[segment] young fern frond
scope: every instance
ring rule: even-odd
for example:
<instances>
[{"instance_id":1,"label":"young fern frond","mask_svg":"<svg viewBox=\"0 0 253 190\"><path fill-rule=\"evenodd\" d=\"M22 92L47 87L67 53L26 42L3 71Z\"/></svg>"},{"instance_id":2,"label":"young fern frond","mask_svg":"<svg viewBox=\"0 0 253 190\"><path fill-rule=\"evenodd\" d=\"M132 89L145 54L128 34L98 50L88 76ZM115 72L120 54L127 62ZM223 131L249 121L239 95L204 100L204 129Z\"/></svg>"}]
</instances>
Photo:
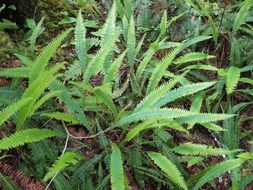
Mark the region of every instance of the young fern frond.
<instances>
[{"instance_id":1,"label":"young fern frond","mask_svg":"<svg viewBox=\"0 0 253 190\"><path fill-rule=\"evenodd\" d=\"M168 103L175 101L177 99L187 96L191 95L205 89L210 87L214 85L216 83L214 82L204 82L200 83L195 83L183 86L173 90L164 95L154 106L156 108L162 107L162 106L167 104Z\"/></svg>"},{"instance_id":2,"label":"young fern frond","mask_svg":"<svg viewBox=\"0 0 253 190\"><path fill-rule=\"evenodd\" d=\"M119 69L126 54L127 50L125 51L116 59L114 61L107 71L104 78L104 83L110 83L116 79L118 75Z\"/></svg>"},{"instance_id":3,"label":"young fern frond","mask_svg":"<svg viewBox=\"0 0 253 190\"><path fill-rule=\"evenodd\" d=\"M116 144L112 144L112 150L110 164L110 173L111 189L114 190L125 189L124 178L123 162L122 159L121 152L119 148Z\"/></svg>"},{"instance_id":4,"label":"young fern frond","mask_svg":"<svg viewBox=\"0 0 253 190\"><path fill-rule=\"evenodd\" d=\"M42 129L32 128L33 129L28 129L19 131L15 133L8 137L5 137L0 140L0 150L6 150L20 146L25 144L26 143L37 142L43 139L48 138L55 136L56 136L56 133L54 131L46 129Z\"/></svg>"},{"instance_id":5,"label":"young fern frond","mask_svg":"<svg viewBox=\"0 0 253 190\"><path fill-rule=\"evenodd\" d=\"M179 64L183 64L185 63L198 61L210 59L215 57L216 56L212 56L204 53L196 52L192 52L188 53L182 56L175 60L174 64L181 65Z\"/></svg>"},{"instance_id":6,"label":"young fern frond","mask_svg":"<svg viewBox=\"0 0 253 190\"><path fill-rule=\"evenodd\" d=\"M23 98L18 101L14 103L3 109L0 113L0 125L1 125L9 118L24 106L30 101L31 101L31 98Z\"/></svg>"},{"instance_id":7,"label":"young fern frond","mask_svg":"<svg viewBox=\"0 0 253 190\"><path fill-rule=\"evenodd\" d=\"M172 79L168 82L160 86L149 94L145 96L145 98L138 104L134 110L135 111L139 111L146 108L150 108L160 99L176 85L181 78L182 80L183 75L179 75L181 76L177 76L173 79Z\"/></svg>"},{"instance_id":8,"label":"young fern frond","mask_svg":"<svg viewBox=\"0 0 253 190\"><path fill-rule=\"evenodd\" d=\"M40 33L41 28L44 18L45 17L43 17L36 26L33 31L31 35L31 36L30 40L31 50L33 54L35 50L35 46L36 40L38 37Z\"/></svg>"},{"instance_id":9,"label":"young fern frond","mask_svg":"<svg viewBox=\"0 0 253 190\"><path fill-rule=\"evenodd\" d=\"M120 34L120 33L118 30L112 37L106 44L107 45L102 46L100 49L88 64L87 68L84 74L84 78L83 82L86 84L88 83L91 77L91 76L95 75L100 71L102 70L104 63L104 62L106 58L113 49L115 46L115 44Z\"/></svg>"},{"instance_id":10,"label":"young fern frond","mask_svg":"<svg viewBox=\"0 0 253 190\"><path fill-rule=\"evenodd\" d=\"M31 67L31 71L29 76L30 82L34 81L35 79L44 74L45 69L49 62L49 61L53 56L63 40L65 39L71 30L68 30L64 32L57 37L51 42L42 50L40 54L36 59L32 66Z\"/></svg>"},{"instance_id":11,"label":"young fern frond","mask_svg":"<svg viewBox=\"0 0 253 190\"><path fill-rule=\"evenodd\" d=\"M239 29L242 24L244 24L246 18L249 12L249 10L253 2L252 0L245 0L243 3L243 4L240 9L235 19L233 27L233 33L235 34Z\"/></svg>"},{"instance_id":12,"label":"young fern frond","mask_svg":"<svg viewBox=\"0 0 253 190\"><path fill-rule=\"evenodd\" d=\"M182 175L175 165L167 158L161 154L160 153L152 152L147 152L148 156L153 160L156 165L159 166L164 173L166 173L166 174L171 181L176 184L183 189L186 190L188 189L185 181Z\"/></svg>"},{"instance_id":13,"label":"young fern frond","mask_svg":"<svg viewBox=\"0 0 253 190\"><path fill-rule=\"evenodd\" d=\"M180 123L204 123L211 122L228 119L229 118L234 116L230 114L215 114L199 113L191 112L186 110L173 108L156 108L154 109L146 109L136 112L133 113L123 118L116 123L115 126L124 126L122 125L133 123L131 122L143 121L151 119L179 119Z\"/></svg>"},{"instance_id":14,"label":"young fern frond","mask_svg":"<svg viewBox=\"0 0 253 190\"><path fill-rule=\"evenodd\" d=\"M232 66L231 66L228 71L226 75L226 90L227 94L232 94L235 89L240 79L240 69L238 67Z\"/></svg>"},{"instance_id":15,"label":"young fern frond","mask_svg":"<svg viewBox=\"0 0 253 190\"><path fill-rule=\"evenodd\" d=\"M83 18L82 15L81 10L79 10L78 15L76 20L75 33L75 50L77 54L80 65L80 66L82 73L84 73L87 65L87 61L88 61L87 57L86 38L85 40L86 34L86 30L83 22Z\"/></svg>"},{"instance_id":16,"label":"young fern frond","mask_svg":"<svg viewBox=\"0 0 253 190\"><path fill-rule=\"evenodd\" d=\"M81 156L74 152L67 152L65 153L59 157L56 161L51 167L43 179L45 181L47 181L57 174L62 171L67 167L70 165L76 165L82 158Z\"/></svg>"},{"instance_id":17,"label":"young fern frond","mask_svg":"<svg viewBox=\"0 0 253 190\"><path fill-rule=\"evenodd\" d=\"M22 189L18 187L13 181L9 179L0 172L0 183L4 190L20 190Z\"/></svg>"},{"instance_id":18,"label":"young fern frond","mask_svg":"<svg viewBox=\"0 0 253 190\"><path fill-rule=\"evenodd\" d=\"M244 161L240 159L233 159L235 160L230 160L224 161L211 167L198 181L193 188L193 190L197 190L201 188L203 185L217 177L218 177L228 171L230 171L236 168L241 166L242 165Z\"/></svg>"},{"instance_id":19,"label":"young fern frond","mask_svg":"<svg viewBox=\"0 0 253 190\"><path fill-rule=\"evenodd\" d=\"M68 113L54 112L50 112L52 113L42 113L41 116L45 116L50 118L53 119L60 120L65 122L69 122L74 124L78 124L79 123L75 116L72 115Z\"/></svg>"},{"instance_id":20,"label":"young fern frond","mask_svg":"<svg viewBox=\"0 0 253 190\"><path fill-rule=\"evenodd\" d=\"M164 75L168 67L172 62L177 54L179 50L179 48L178 47L173 50L166 56L160 61L157 63L155 68L151 75L148 85L146 94L148 94L155 90L158 85L160 81Z\"/></svg>"},{"instance_id":21,"label":"young fern frond","mask_svg":"<svg viewBox=\"0 0 253 190\"><path fill-rule=\"evenodd\" d=\"M175 152L179 154L186 155L192 155L197 156L195 155L204 156L217 156L231 153L231 151L230 150L226 150L221 148L215 148L207 145L199 144L194 144L190 142L182 144L172 149Z\"/></svg>"},{"instance_id":22,"label":"young fern frond","mask_svg":"<svg viewBox=\"0 0 253 190\"><path fill-rule=\"evenodd\" d=\"M18 78L28 78L29 75L28 75L30 71L30 69L26 67L16 67L18 68L14 68L4 69L0 70L0 77Z\"/></svg>"}]
</instances>

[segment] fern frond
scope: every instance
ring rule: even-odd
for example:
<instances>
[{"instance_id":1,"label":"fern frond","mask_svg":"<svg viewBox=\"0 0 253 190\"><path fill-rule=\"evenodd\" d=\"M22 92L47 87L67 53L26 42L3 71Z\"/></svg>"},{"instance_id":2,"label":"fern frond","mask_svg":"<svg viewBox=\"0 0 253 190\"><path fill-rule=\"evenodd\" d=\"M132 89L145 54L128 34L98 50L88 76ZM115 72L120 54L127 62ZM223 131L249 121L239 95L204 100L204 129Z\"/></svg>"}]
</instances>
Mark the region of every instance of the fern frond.
<instances>
[{"instance_id":1,"label":"fern frond","mask_svg":"<svg viewBox=\"0 0 253 190\"><path fill-rule=\"evenodd\" d=\"M33 31L31 35L30 41L31 49L32 53L34 53L36 40L38 37L40 33L41 28L44 18L45 17L43 17L36 26Z\"/></svg>"},{"instance_id":2,"label":"fern frond","mask_svg":"<svg viewBox=\"0 0 253 190\"><path fill-rule=\"evenodd\" d=\"M16 67L18 68L14 68L4 69L0 70L0 77L18 78L28 78L30 70L29 68L25 67Z\"/></svg>"},{"instance_id":3,"label":"fern frond","mask_svg":"<svg viewBox=\"0 0 253 190\"><path fill-rule=\"evenodd\" d=\"M128 53L127 51L128 57L128 63L131 69L132 68L133 68L135 61L135 53L136 55L135 51L136 45L135 28L134 20L133 15L130 20L128 31L127 38L127 47Z\"/></svg>"},{"instance_id":4,"label":"fern frond","mask_svg":"<svg viewBox=\"0 0 253 190\"><path fill-rule=\"evenodd\" d=\"M70 165L76 165L82 158L81 156L74 152L66 152L56 160L56 161L51 167L43 179L44 181L48 181L50 179L55 175L56 175Z\"/></svg>"},{"instance_id":5,"label":"fern frond","mask_svg":"<svg viewBox=\"0 0 253 190\"><path fill-rule=\"evenodd\" d=\"M227 94L232 94L235 89L240 79L240 69L238 67L232 66L231 66L228 71L226 75L226 90Z\"/></svg>"},{"instance_id":6,"label":"fern frond","mask_svg":"<svg viewBox=\"0 0 253 190\"><path fill-rule=\"evenodd\" d=\"M239 29L242 24L244 24L246 18L249 12L249 10L253 2L252 0L245 0L243 3L243 4L240 9L235 19L233 27L233 33L236 33Z\"/></svg>"},{"instance_id":7,"label":"fern frond","mask_svg":"<svg viewBox=\"0 0 253 190\"><path fill-rule=\"evenodd\" d=\"M162 85L150 93L151 94L146 95L144 99L138 104L134 110L135 111L140 111L142 109L149 108L153 106L156 102L168 92L177 84L180 79L182 79L183 75L179 75L181 76L177 76L173 79L172 79L168 82Z\"/></svg>"},{"instance_id":8,"label":"fern frond","mask_svg":"<svg viewBox=\"0 0 253 190\"><path fill-rule=\"evenodd\" d=\"M95 75L100 71L102 70L104 62L106 58L113 49L117 40L119 35L120 35L120 31L116 32L108 42L108 43L100 48L100 49L88 64L87 68L84 74L84 79L83 81L86 85L89 81L91 76Z\"/></svg>"},{"instance_id":9,"label":"fern frond","mask_svg":"<svg viewBox=\"0 0 253 190\"><path fill-rule=\"evenodd\" d=\"M173 90L169 92L157 102L157 103L153 106L157 108L161 107L166 104L170 102L176 101L175 100L186 96L191 95L205 89L210 87L214 85L216 83L214 82L203 82L201 83L197 83L186 85L183 86Z\"/></svg>"},{"instance_id":10,"label":"fern frond","mask_svg":"<svg viewBox=\"0 0 253 190\"><path fill-rule=\"evenodd\" d=\"M28 129L19 131L15 133L8 137L5 137L0 140L0 150L8 150L8 149L17 147L26 144L24 143L36 142L46 138L52 137L57 135L56 134L54 131L46 129L40 129L34 128L32 129Z\"/></svg>"},{"instance_id":11,"label":"fern frond","mask_svg":"<svg viewBox=\"0 0 253 190\"><path fill-rule=\"evenodd\" d=\"M80 9L76 20L75 33L75 49L79 60L80 66L82 73L84 73L87 65L87 58L86 51L87 53L86 42L86 38L85 40L86 34L86 30L83 21L83 19L82 14Z\"/></svg>"},{"instance_id":12,"label":"fern frond","mask_svg":"<svg viewBox=\"0 0 253 190\"><path fill-rule=\"evenodd\" d=\"M2 125L5 121L19 110L24 106L30 101L31 101L31 98L23 98L18 101L10 105L4 109L0 112L0 125Z\"/></svg>"},{"instance_id":13,"label":"fern frond","mask_svg":"<svg viewBox=\"0 0 253 190\"><path fill-rule=\"evenodd\" d=\"M168 159L164 156L162 154L154 152L147 152L148 156L153 160L156 165L160 167L163 172L165 172L168 177L172 182L176 184L182 188L186 190L188 189L185 181L182 175L175 165Z\"/></svg>"},{"instance_id":14,"label":"fern frond","mask_svg":"<svg viewBox=\"0 0 253 190\"><path fill-rule=\"evenodd\" d=\"M50 113L43 113L40 115L44 116L49 117L49 118L63 121L68 122L75 124L78 124L79 123L75 116L72 115L67 113L56 112L52 112Z\"/></svg>"},{"instance_id":15,"label":"fern frond","mask_svg":"<svg viewBox=\"0 0 253 190\"><path fill-rule=\"evenodd\" d=\"M124 178L123 162L122 159L121 152L119 148L116 144L112 144L112 149L110 165L110 171L111 189L114 190L121 190L125 189Z\"/></svg>"},{"instance_id":16,"label":"fern frond","mask_svg":"<svg viewBox=\"0 0 253 190\"><path fill-rule=\"evenodd\" d=\"M173 50L166 56L160 61L157 63L155 68L152 73L150 78L149 81L147 89L147 94L151 93L154 89L155 90L158 85L160 81L164 75L169 65L171 64L178 52L179 48L176 48Z\"/></svg>"},{"instance_id":17,"label":"fern frond","mask_svg":"<svg viewBox=\"0 0 253 190\"><path fill-rule=\"evenodd\" d=\"M244 161L240 159L233 159L235 160L230 160L224 161L211 167L205 174L201 177L193 188L193 190L197 190L199 189L206 183L223 174L228 171L230 171L236 168L241 166L242 165Z\"/></svg>"},{"instance_id":18,"label":"fern frond","mask_svg":"<svg viewBox=\"0 0 253 190\"><path fill-rule=\"evenodd\" d=\"M175 60L174 64L181 65L179 64L183 64L185 63L198 61L205 60L213 58L215 58L215 56L213 56L203 53L195 52L191 52L189 53L188 53L182 56Z\"/></svg>"},{"instance_id":19,"label":"fern frond","mask_svg":"<svg viewBox=\"0 0 253 190\"><path fill-rule=\"evenodd\" d=\"M181 118L179 119L181 123L204 123L211 122L228 119L229 118L234 116L235 115L227 114L216 114L198 113L187 111L188 110L169 108L156 108L154 109L146 109L136 112L133 113L123 118L116 123L115 126L120 126L134 122L139 121L144 121L150 119L172 119Z\"/></svg>"},{"instance_id":20,"label":"fern frond","mask_svg":"<svg viewBox=\"0 0 253 190\"><path fill-rule=\"evenodd\" d=\"M104 86L101 86L94 88L94 92L97 97L101 99L114 115L118 114L117 113L117 109L112 99L110 94L106 91L106 87Z\"/></svg>"},{"instance_id":21,"label":"fern frond","mask_svg":"<svg viewBox=\"0 0 253 190\"><path fill-rule=\"evenodd\" d=\"M45 69L48 64L49 61L53 56L63 40L65 39L71 30L68 30L64 32L57 37L51 42L42 50L40 54L36 59L31 68L30 76L29 78L31 83L33 81L40 76L44 74Z\"/></svg>"},{"instance_id":22,"label":"fern frond","mask_svg":"<svg viewBox=\"0 0 253 190\"><path fill-rule=\"evenodd\" d=\"M215 156L227 154L231 153L231 151L220 148L216 148L209 146L201 144L194 144L190 142L182 144L172 149L175 152L184 155L190 155L211 156Z\"/></svg>"},{"instance_id":23,"label":"fern frond","mask_svg":"<svg viewBox=\"0 0 253 190\"><path fill-rule=\"evenodd\" d=\"M20 188L11 180L6 177L0 172L0 182L1 186L5 189L3 190L21 190L21 188Z\"/></svg>"},{"instance_id":24,"label":"fern frond","mask_svg":"<svg viewBox=\"0 0 253 190\"><path fill-rule=\"evenodd\" d=\"M24 55L18 54L13 54L24 64L22 65L29 66L33 64L32 60L28 57Z\"/></svg>"},{"instance_id":25,"label":"fern frond","mask_svg":"<svg viewBox=\"0 0 253 190\"><path fill-rule=\"evenodd\" d=\"M106 73L104 79L104 83L110 83L114 80L115 80L118 75L118 72L124 58L126 54L127 50L125 51L116 59L115 60L109 68Z\"/></svg>"}]
</instances>

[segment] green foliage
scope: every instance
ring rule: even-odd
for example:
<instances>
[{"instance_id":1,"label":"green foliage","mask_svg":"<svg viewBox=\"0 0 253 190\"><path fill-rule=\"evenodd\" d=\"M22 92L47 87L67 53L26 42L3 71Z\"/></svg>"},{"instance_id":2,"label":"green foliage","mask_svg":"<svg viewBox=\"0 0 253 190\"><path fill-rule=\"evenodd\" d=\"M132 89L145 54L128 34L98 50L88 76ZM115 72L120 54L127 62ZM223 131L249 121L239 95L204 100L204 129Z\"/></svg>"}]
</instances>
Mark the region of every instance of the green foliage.
<instances>
[{"instance_id":1,"label":"green foliage","mask_svg":"<svg viewBox=\"0 0 253 190\"><path fill-rule=\"evenodd\" d=\"M5 190L21 190L21 188L20 188L12 181L6 177L0 172L0 182L2 186Z\"/></svg>"},{"instance_id":2,"label":"green foliage","mask_svg":"<svg viewBox=\"0 0 253 190\"><path fill-rule=\"evenodd\" d=\"M56 134L54 131L45 129L38 129L34 128L32 129L28 129L19 131L15 133L8 137L5 137L0 140L0 150L8 150L8 149L17 147L25 144L26 143L36 142L46 138L52 137L57 135Z\"/></svg>"},{"instance_id":3,"label":"green foliage","mask_svg":"<svg viewBox=\"0 0 253 190\"><path fill-rule=\"evenodd\" d=\"M59 157L58 158L56 161L48 171L46 175L44 176L43 180L46 181L47 181L56 175L60 172L62 171L67 167L71 165L76 165L82 158L81 156L74 152L67 152L65 153Z\"/></svg>"},{"instance_id":4,"label":"green foliage","mask_svg":"<svg viewBox=\"0 0 253 190\"><path fill-rule=\"evenodd\" d=\"M179 186L183 189L187 190L188 189L185 181L180 172L177 168L171 161L161 154L160 153L152 152L148 152L148 156L153 160L156 165L158 165L161 170L165 172L168 177L171 181Z\"/></svg>"},{"instance_id":5,"label":"green foliage","mask_svg":"<svg viewBox=\"0 0 253 190\"><path fill-rule=\"evenodd\" d=\"M240 77L240 69L234 66L233 66L229 68L227 73L226 76L226 90L227 94L231 94L235 89L239 81Z\"/></svg>"},{"instance_id":6,"label":"green foliage","mask_svg":"<svg viewBox=\"0 0 253 190\"><path fill-rule=\"evenodd\" d=\"M110 165L110 171L111 189L114 190L121 189L125 189L124 178L123 163L120 149L119 148L116 144L112 144L112 149Z\"/></svg>"}]
</instances>

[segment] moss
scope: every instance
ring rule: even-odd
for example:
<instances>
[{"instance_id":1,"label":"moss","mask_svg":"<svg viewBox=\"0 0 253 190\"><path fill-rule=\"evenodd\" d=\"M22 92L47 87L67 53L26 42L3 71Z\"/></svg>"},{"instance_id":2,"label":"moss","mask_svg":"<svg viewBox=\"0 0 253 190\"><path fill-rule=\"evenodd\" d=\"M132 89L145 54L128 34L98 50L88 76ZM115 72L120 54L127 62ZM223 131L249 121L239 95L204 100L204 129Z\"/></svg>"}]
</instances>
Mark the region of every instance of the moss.
<instances>
[{"instance_id":1,"label":"moss","mask_svg":"<svg viewBox=\"0 0 253 190\"><path fill-rule=\"evenodd\" d=\"M1 35L0 40L0 62L5 62L8 57L9 59L9 56L7 52L8 49L13 48L14 45L10 37L6 32L2 31L0 31L0 37Z\"/></svg>"}]
</instances>

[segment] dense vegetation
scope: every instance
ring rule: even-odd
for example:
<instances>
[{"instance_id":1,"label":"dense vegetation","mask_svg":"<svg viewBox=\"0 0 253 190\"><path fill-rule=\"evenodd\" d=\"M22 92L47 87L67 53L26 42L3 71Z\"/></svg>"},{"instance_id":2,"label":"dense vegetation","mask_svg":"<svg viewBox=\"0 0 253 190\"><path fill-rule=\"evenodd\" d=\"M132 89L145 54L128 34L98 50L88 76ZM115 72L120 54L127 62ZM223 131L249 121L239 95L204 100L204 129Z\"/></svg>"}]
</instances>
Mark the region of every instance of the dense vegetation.
<instances>
[{"instance_id":1,"label":"dense vegetation","mask_svg":"<svg viewBox=\"0 0 253 190\"><path fill-rule=\"evenodd\" d=\"M145 0L123 0L107 1L83 0L71 1L42 0L35 3L4 2L0 6L0 94L0 186L4 190L29 189L83 190L104 189L122 190L155 189L227 189L240 190L253 188L253 111L253 71L253 0L210 1L200 0L163 0L159 1Z\"/></svg>"}]
</instances>

